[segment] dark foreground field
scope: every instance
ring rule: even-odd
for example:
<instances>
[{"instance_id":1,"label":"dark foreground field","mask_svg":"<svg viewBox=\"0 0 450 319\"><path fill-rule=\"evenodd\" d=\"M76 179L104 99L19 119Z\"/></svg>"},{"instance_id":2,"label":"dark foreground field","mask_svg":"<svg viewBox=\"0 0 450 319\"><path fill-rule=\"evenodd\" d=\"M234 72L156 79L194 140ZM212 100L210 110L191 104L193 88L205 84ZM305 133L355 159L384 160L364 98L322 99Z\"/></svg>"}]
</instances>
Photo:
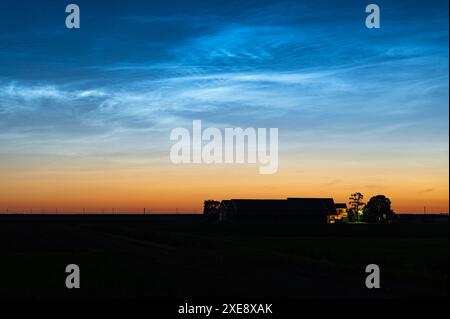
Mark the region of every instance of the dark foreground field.
<instances>
[{"instance_id":1,"label":"dark foreground field","mask_svg":"<svg viewBox=\"0 0 450 319\"><path fill-rule=\"evenodd\" d=\"M376 225L337 225L307 226L300 223L281 223L211 224L197 216L18 216L0 216L0 297L135 297L180 298L310 298L385 297L389 298L448 297L448 276L449 254L448 223L432 224ZM381 289L371 291L365 287L365 266L373 262L381 267ZM68 290L65 286L65 266L72 263L81 267L81 289Z\"/></svg>"}]
</instances>

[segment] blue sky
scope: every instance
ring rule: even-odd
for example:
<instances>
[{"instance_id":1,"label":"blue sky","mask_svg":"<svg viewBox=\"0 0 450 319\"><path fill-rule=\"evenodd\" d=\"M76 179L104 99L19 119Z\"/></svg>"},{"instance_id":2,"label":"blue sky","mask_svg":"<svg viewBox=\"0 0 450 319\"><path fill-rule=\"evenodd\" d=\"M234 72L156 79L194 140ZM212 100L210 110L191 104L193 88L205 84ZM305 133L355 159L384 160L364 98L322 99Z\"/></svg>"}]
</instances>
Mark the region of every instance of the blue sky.
<instances>
[{"instance_id":1,"label":"blue sky","mask_svg":"<svg viewBox=\"0 0 450 319\"><path fill-rule=\"evenodd\" d=\"M81 9L81 29L65 29L65 1L41 1L3 0L0 4L0 154L7 159L21 154L99 157L104 159L111 154L128 156L151 153L152 159L166 161L170 148L169 132L174 127L191 125L193 119L201 119L205 126L230 127L278 127L280 131L280 151L289 160L304 156L329 157L336 153L349 154L359 161L372 160L371 165L381 165L384 161L409 160L418 165L448 162L448 1L375 1L381 7L381 29L368 29L364 27L366 1L94 1L74 1ZM4 158L0 165L9 167Z\"/></svg>"},{"instance_id":2,"label":"blue sky","mask_svg":"<svg viewBox=\"0 0 450 319\"><path fill-rule=\"evenodd\" d=\"M200 118L215 125L268 126L282 126L289 130L326 130L337 134L381 128L397 132L396 138L409 126L427 128L418 138L432 136L442 139L446 124L448 85L448 12L446 2L407 1L377 2L382 10L382 29L371 30L364 28L365 2L361 1L176 1L110 1L106 2L78 1L81 11L81 30L69 30L64 27L65 1L41 1L30 4L23 1L1 1L0 89L3 132L15 132L44 134L93 135L120 127L126 130L157 128L187 119Z\"/></svg>"}]
</instances>

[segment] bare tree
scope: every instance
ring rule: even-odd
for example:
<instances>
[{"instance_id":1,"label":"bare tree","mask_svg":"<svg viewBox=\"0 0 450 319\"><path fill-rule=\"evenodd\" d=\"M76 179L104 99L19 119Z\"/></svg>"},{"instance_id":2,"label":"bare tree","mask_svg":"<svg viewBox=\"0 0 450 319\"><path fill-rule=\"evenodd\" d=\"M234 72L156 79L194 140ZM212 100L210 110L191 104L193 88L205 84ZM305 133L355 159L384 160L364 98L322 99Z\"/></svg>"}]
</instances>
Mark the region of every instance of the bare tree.
<instances>
[{"instance_id":1,"label":"bare tree","mask_svg":"<svg viewBox=\"0 0 450 319\"><path fill-rule=\"evenodd\" d=\"M205 215L209 215L209 216L218 214L219 207L220 205L220 201L212 200L205 200L204 203L204 208L203 212Z\"/></svg>"}]
</instances>

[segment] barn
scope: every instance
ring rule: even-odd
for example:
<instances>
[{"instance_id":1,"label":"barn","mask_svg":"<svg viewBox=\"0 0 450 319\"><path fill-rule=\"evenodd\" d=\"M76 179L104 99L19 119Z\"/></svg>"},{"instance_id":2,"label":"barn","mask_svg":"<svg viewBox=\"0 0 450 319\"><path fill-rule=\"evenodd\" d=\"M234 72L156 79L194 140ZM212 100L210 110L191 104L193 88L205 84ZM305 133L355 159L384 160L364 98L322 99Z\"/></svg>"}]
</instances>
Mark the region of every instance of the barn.
<instances>
[{"instance_id":1,"label":"barn","mask_svg":"<svg viewBox=\"0 0 450 319\"><path fill-rule=\"evenodd\" d=\"M335 204L332 198L288 198L286 199L237 199L223 200L220 205L219 210L219 220L223 221L230 220L250 220L254 219L259 220L263 219L268 220L300 220L306 222L327 224L327 215L336 214Z\"/></svg>"}]
</instances>

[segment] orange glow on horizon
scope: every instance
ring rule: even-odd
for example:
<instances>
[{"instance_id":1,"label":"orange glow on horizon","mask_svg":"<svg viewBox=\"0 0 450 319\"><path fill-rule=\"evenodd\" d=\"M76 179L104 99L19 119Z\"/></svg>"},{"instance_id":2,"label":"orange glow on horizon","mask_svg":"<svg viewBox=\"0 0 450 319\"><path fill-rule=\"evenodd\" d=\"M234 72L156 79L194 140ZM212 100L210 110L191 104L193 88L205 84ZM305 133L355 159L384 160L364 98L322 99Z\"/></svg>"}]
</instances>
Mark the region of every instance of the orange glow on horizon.
<instances>
[{"instance_id":1,"label":"orange glow on horizon","mask_svg":"<svg viewBox=\"0 0 450 319\"><path fill-rule=\"evenodd\" d=\"M317 163L309 163L308 169L299 169L297 164L287 162L280 166L278 173L271 175L259 175L255 165L181 165L165 164L147 167L118 166L106 168L92 167L88 169L78 167L72 163L56 167L38 169L24 167L20 170L2 172L3 177L0 183L0 212L18 210L25 212L40 212L43 208L47 212L80 212L85 208L87 212L111 212L113 208L118 212L124 211L129 212L142 213L144 208L151 212L174 212L178 209L180 213L194 212L201 213L205 199L310 197L331 197L337 202L348 202L349 195L356 191L363 193L367 202L374 195L383 194L390 198L395 211L401 213L422 213L425 205L428 213L447 213L449 204L448 191L448 175L441 172L447 168L421 170L416 168L391 169L396 174L389 174L376 168L369 168L358 176L352 175L354 167L338 167L322 166Z\"/></svg>"}]
</instances>

